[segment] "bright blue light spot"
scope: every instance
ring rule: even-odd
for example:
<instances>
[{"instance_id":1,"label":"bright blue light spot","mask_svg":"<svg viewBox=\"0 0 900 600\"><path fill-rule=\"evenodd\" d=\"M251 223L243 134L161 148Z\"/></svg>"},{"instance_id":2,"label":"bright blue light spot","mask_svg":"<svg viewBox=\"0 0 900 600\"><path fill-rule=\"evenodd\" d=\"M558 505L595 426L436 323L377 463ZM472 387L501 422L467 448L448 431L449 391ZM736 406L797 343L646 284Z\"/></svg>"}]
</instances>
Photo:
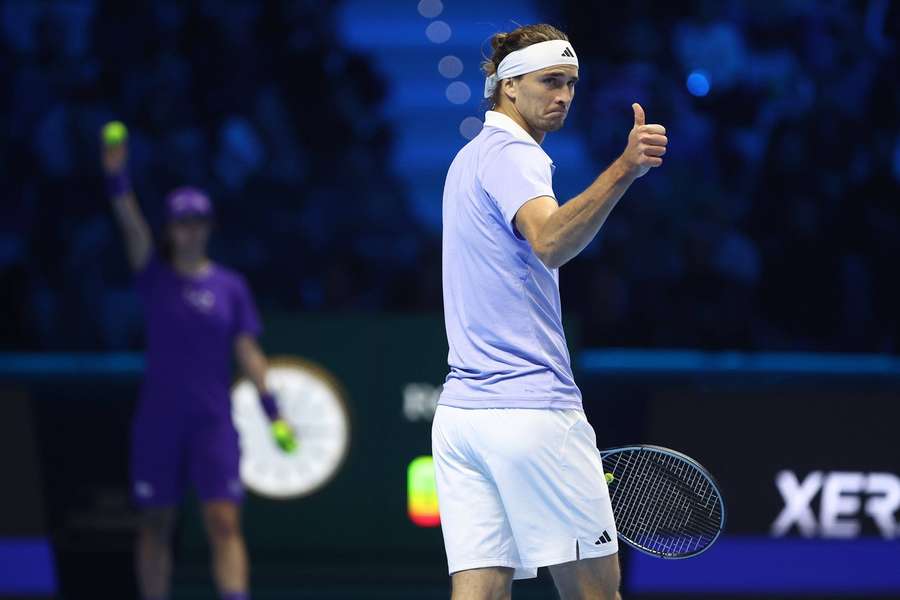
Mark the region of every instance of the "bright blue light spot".
<instances>
[{"instance_id":1,"label":"bright blue light spot","mask_svg":"<svg viewBox=\"0 0 900 600\"><path fill-rule=\"evenodd\" d=\"M707 95L710 90L710 84L708 76L704 71L693 71L688 75L686 83L688 90L692 95L702 97Z\"/></svg>"}]
</instances>

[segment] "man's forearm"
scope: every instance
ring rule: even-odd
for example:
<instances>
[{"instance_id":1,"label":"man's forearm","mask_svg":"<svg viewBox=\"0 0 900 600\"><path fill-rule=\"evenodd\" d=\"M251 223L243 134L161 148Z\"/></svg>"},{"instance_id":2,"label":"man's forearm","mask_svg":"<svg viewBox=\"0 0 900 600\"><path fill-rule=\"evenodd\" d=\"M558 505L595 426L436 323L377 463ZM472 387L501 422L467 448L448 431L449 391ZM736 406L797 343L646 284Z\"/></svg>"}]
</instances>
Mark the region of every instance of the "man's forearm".
<instances>
[{"instance_id":1,"label":"man's forearm","mask_svg":"<svg viewBox=\"0 0 900 600\"><path fill-rule=\"evenodd\" d=\"M113 208L116 219L122 231L126 246L129 262L135 270L141 270L149 258L153 245L152 235L139 206L135 195L129 191L121 196L113 199Z\"/></svg>"},{"instance_id":2,"label":"man's forearm","mask_svg":"<svg viewBox=\"0 0 900 600\"><path fill-rule=\"evenodd\" d=\"M268 361L255 339L249 336L240 336L236 343L236 352L238 363L243 373L254 385L257 389L262 408L271 421L279 417L278 407L274 396L268 389L266 382L266 376L268 369Z\"/></svg>"},{"instance_id":3,"label":"man's forearm","mask_svg":"<svg viewBox=\"0 0 900 600\"><path fill-rule=\"evenodd\" d=\"M634 180L634 176L618 158L586 189L553 212L541 228L535 250L544 263L551 268L558 268L579 254L594 238L617 203Z\"/></svg>"},{"instance_id":4,"label":"man's forearm","mask_svg":"<svg viewBox=\"0 0 900 600\"><path fill-rule=\"evenodd\" d=\"M249 378L261 394L267 392L266 381L266 375L268 368L268 362L265 356L260 350L253 349L245 352L242 362L242 369L247 377Z\"/></svg>"}]
</instances>

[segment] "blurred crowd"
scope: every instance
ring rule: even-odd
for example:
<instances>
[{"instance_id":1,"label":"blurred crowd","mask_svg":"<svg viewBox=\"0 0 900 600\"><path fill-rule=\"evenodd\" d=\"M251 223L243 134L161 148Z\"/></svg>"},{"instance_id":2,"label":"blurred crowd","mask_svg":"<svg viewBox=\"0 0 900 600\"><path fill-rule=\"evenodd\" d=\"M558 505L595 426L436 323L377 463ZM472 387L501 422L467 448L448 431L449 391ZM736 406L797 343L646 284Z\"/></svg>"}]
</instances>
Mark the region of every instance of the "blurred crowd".
<instances>
[{"instance_id":1,"label":"blurred crowd","mask_svg":"<svg viewBox=\"0 0 900 600\"><path fill-rule=\"evenodd\" d=\"M335 25L335 3L300 0L257 2L72 0L62 3L5 1L0 6L0 72L7 83L0 99L5 136L0 144L0 180L6 196L0 211L0 308L4 313L0 350L104 350L141 348L141 313L103 189L97 133L104 122L116 118L129 125L134 187L152 225L159 231L163 195L178 184L195 184L211 192L219 216L211 254L247 276L262 311L440 311L440 240L409 215L405 193L389 166L392 132L381 111L388 90L366 57L343 50ZM562 269L563 310L580 322L581 340L586 345L896 352L900 343L900 288L895 270L900 251L900 97L897 32L900 14L895 2L652 2L588 3L572 1L540 5L575 41L584 66L573 127L582 132L598 165L610 162L624 146L622 107L640 100L650 121L665 123L671 143L665 166L639 182L584 255ZM685 80L692 72L709 86L689 89Z\"/></svg>"},{"instance_id":2,"label":"blurred crowd","mask_svg":"<svg viewBox=\"0 0 900 600\"><path fill-rule=\"evenodd\" d=\"M6 194L0 237L0 285L4 286L2 346L7 349L116 349L140 347L142 328L140 310L105 194L99 163L98 129L108 120L120 119L129 126L132 177L138 198L156 233L160 234L162 198L176 185L193 184L209 191L217 208L217 226L211 250L214 258L246 274L262 310L374 310L404 306L416 268L417 254L427 243L407 216L403 195L387 166L392 133L378 113L385 88L364 57L345 52L335 34L335 3L306 0L255 2L73 0L65 3L4 1L0 45L5 86L1 107L5 126L0 177Z\"/></svg>"},{"instance_id":3,"label":"blurred crowd","mask_svg":"<svg viewBox=\"0 0 900 600\"><path fill-rule=\"evenodd\" d=\"M636 100L642 102L649 122L664 123L670 140L666 163L637 183L609 220L587 261L576 261L561 273L565 306L583 317L585 341L597 345L884 352L900 351L900 286L896 262L900 256L900 91L898 51L900 4L886 0L862 2L802 2L696 1L671 3L643 2L545 4L545 9L566 25L585 65L578 91L577 127L586 130L595 159L610 161L620 152L630 113L620 110Z\"/></svg>"}]
</instances>

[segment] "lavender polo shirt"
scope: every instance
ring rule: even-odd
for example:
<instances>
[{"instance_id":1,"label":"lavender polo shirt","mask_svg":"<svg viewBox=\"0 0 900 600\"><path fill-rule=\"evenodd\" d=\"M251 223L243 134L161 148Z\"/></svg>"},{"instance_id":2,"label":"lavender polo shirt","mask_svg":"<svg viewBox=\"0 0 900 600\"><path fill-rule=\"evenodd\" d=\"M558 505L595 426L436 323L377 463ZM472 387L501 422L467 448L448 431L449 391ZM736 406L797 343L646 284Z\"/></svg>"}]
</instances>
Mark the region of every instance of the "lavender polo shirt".
<instances>
[{"instance_id":1,"label":"lavender polo shirt","mask_svg":"<svg viewBox=\"0 0 900 600\"><path fill-rule=\"evenodd\" d=\"M561 319L558 270L546 268L514 226L515 214L528 200L541 196L555 197L552 187L553 163L538 143L510 118L498 112L487 111L483 131L460 150L449 168L443 195L443 292L446 330L449 343L449 371L438 403L459 408L581 408L581 394L574 381Z\"/></svg>"}]
</instances>

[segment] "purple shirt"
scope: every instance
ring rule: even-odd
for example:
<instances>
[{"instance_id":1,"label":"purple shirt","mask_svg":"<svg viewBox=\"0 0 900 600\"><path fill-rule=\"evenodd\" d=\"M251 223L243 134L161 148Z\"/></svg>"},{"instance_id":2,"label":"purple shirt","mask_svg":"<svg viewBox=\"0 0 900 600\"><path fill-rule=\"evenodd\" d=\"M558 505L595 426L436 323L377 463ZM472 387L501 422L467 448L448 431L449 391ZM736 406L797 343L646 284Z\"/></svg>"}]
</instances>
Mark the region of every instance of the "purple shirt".
<instances>
[{"instance_id":1,"label":"purple shirt","mask_svg":"<svg viewBox=\"0 0 900 600\"><path fill-rule=\"evenodd\" d=\"M260 320L247 284L242 276L215 263L205 274L193 277L181 275L155 255L136 277L136 287L144 305L147 336L146 369L142 390L140 412L145 415L178 412L182 415L204 417L230 415L231 362L236 337L241 334L256 336L261 332Z\"/></svg>"}]
</instances>

